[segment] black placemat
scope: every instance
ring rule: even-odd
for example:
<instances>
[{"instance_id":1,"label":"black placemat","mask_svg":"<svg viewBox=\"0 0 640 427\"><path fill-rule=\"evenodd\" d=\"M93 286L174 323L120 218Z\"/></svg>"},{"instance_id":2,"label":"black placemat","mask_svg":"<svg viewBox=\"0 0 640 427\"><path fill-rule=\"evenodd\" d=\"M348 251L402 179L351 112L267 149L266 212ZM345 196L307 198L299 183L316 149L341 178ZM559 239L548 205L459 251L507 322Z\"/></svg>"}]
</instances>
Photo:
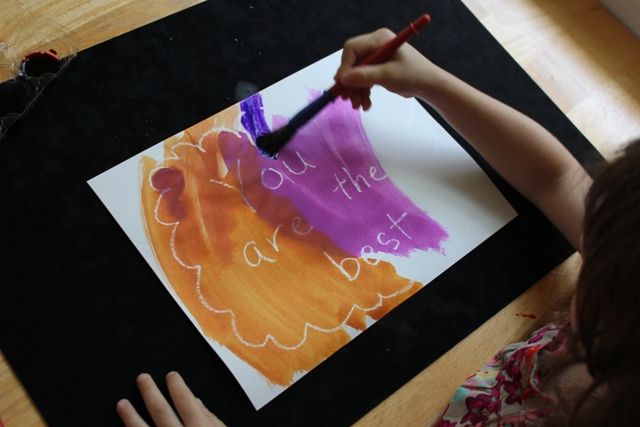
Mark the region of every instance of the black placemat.
<instances>
[{"instance_id":1,"label":"black placemat","mask_svg":"<svg viewBox=\"0 0 640 427\"><path fill-rule=\"evenodd\" d=\"M3 275L0 301L1 347L47 421L53 426L118 424L114 406L118 398L137 396L134 377L143 370L158 378L170 370L180 370L197 395L229 425L345 425L358 419L566 258L573 250L536 209L510 188L455 134L457 140L477 159L519 213L519 217L257 413L225 366L192 326L85 181L167 137L234 103L235 83L246 80L264 88L340 48L347 37L384 26L399 30L424 11L433 14L432 24L412 43L437 63L486 92L532 116L557 136L582 163L597 156L597 152L459 1L330 0L307 2L288 0L261 2L212 0L82 52L66 72L53 83L30 113L7 134L0 156Z\"/></svg>"}]
</instances>

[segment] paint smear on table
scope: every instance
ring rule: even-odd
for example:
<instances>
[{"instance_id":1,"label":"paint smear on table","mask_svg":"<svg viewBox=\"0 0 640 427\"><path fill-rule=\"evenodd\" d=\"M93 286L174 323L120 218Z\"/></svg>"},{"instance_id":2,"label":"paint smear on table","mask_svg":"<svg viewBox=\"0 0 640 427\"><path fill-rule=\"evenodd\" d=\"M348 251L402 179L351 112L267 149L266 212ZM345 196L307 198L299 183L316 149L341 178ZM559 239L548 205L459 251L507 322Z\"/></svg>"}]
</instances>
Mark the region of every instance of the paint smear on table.
<instances>
[{"instance_id":1,"label":"paint smear on table","mask_svg":"<svg viewBox=\"0 0 640 427\"><path fill-rule=\"evenodd\" d=\"M309 371L352 339L355 331L365 330L369 319L377 320L419 290L422 285L397 274L393 265L374 256L379 253L406 256L415 251L433 251L440 254L448 233L393 184L376 158L362 126L359 113L340 99L329 106L295 136L276 161L260 156L253 143L258 134L270 131L259 94L198 124L164 142L164 160L142 157L141 201L146 232L156 258L171 287L207 336L218 342L261 373L272 384L289 386L299 375ZM274 127L284 123L283 117L270 118Z\"/></svg>"},{"instance_id":2,"label":"paint smear on table","mask_svg":"<svg viewBox=\"0 0 640 427\"><path fill-rule=\"evenodd\" d=\"M537 318L537 315L533 314L525 313L516 313L515 316L520 317L522 317L534 320L535 319Z\"/></svg>"}]
</instances>

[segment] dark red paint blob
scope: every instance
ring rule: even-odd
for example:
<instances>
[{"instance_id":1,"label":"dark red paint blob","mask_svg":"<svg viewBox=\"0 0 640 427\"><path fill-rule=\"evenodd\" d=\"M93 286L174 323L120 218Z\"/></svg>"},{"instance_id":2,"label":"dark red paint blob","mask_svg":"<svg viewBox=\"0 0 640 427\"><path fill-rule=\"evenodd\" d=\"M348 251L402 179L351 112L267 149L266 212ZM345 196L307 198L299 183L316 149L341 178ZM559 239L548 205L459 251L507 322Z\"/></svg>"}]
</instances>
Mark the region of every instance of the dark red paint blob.
<instances>
[{"instance_id":1,"label":"dark red paint blob","mask_svg":"<svg viewBox=\"0 0 640 427\"><path fill-rule=\"evenodd\" d=\"M180 197L185 187L185 183L183 175L181 171L175 168L169 167L158 169L153 175L151 179L152 185L155 190L163 194L164 200L171 214L175 220L182 220L185 216L185 211L184 206L180 200Z\"/></svg>"},{"instance_id":2,"label":"dark red paint blob","mask_svg":"<svg viewBox=\"0 0 640 427\"><path fill-rule=\"evenodd\" d=\"M48 73L54 74L58 72L61 66L61 62L54 50L50 50L49 52L35 52L26 56L22 62L20 68L23 75L30 77L39 77Z\"/></svg>"},{"instance_id":3,"label":"dark red paint blob","mask_svg":"<svg viewBox=\"0 0 640 427\"><path fill-rule=\"evenodd\" d=\"M531 319L536 319L537 317L537 315L533 314L521 313L517 313L514 315L521 317L523 317Z\"/></svg>"},{"instance_id":4,"label":"dark red paint blob","mask_svg":"<svg viewBox=\"0 0 640 427\"><path fill-rule=\"evenodd\" d=\"M152 177L152 186L158 191L162 192L171 191L175 193L181 194L184 188L184 179L181 171L171 167L165 167L157 170Z\"/></svg>"}]
</instances>

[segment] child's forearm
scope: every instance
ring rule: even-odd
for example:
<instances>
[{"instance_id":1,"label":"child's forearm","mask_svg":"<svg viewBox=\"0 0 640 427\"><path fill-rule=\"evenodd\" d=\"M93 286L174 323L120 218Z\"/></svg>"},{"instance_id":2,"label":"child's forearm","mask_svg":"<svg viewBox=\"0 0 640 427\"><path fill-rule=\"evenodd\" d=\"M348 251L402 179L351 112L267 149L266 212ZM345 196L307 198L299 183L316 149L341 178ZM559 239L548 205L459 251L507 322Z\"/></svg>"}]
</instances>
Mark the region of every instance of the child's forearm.
<instances>
[{"instance_id":1,"label":"child's forearm","mask_svg":"<svg viewBox=\"0 0 640 427\"><path fill-rule=\"evenodd\" d=\"M479 91L446 72L439 69L435 75L431 74L421 89L418 95L436 109L491 165L500 174L515 188L540 208L570 241L577 248L579 243L583 214L583 198L591 182L585 171L557 139L532 119Z\"/></svg>"},{"instance_id":2,"label":"child's forearm","mask_svg":"<svg viewBox=\"0 0 640 427\"><path fill-rule=\"evenodd\" d=\"M345 44L340 68L336 74L337 81L351 90L346 96L350 98L354 108L370 106L369 89L373 84L379 84L391 91L404 96L419 96L434 107L506 180L536 205L564 234L575 247L579 245L583 215L584 196L591 181L580 165L552 135L528 117L480 92L436 66L407 43L403 44L390 60L381 64L357 66L357 60L393 38L394 34L385 28L372 33L361 35L348 40Z\"/></svg>"}]
</instances>

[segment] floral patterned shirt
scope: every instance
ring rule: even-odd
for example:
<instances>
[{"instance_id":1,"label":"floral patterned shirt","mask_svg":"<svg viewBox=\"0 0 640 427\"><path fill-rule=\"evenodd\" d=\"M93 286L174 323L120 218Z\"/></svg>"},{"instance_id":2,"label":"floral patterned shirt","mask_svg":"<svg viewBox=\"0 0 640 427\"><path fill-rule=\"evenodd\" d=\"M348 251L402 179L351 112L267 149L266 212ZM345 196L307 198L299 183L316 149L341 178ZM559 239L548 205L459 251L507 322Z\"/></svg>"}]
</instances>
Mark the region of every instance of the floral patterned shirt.
<instances>
[{"instance_id":1,"label":"floral patterned shirt","mask_svg":"<svg viewBox=\"0 0 640 427\"><path fill-rule=\"evenodd\" d=\"M540 362L543 357L560 355L566 351L566 325L558 325L551 323L537 330L528 341L519 342L511 344L495 355L493 359L482 369L471 375L456 391L445 411L435 426L440 427L479 427L484 426L517 427L531 425L540 419L550 415L550 409L545 408L543 404L551 399L540 390L541 366Z\"/></svg>"}]
</instances>

